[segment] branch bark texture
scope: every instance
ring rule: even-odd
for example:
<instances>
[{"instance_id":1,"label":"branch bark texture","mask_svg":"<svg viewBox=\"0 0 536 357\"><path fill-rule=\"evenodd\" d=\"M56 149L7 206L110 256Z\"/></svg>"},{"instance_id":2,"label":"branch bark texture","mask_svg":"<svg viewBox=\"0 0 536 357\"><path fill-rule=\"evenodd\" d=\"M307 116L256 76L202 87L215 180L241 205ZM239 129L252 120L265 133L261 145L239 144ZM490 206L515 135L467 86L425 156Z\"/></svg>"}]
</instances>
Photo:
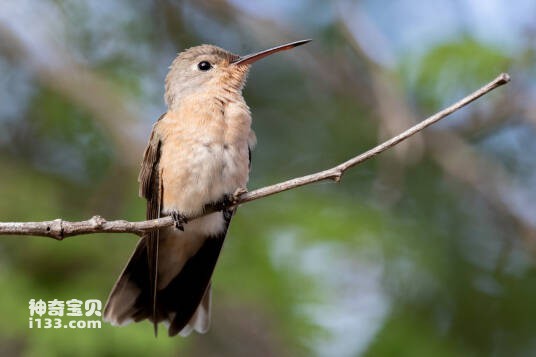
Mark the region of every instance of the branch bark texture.
<instances>
[{"instance_id":1,"label":"branch bark texture","mask_svg":"<svg viewBox=\"0 0 536 357\"><path fill-rule=\"evenodd\" d=\"M448 107L422 121L396 136L363 153L352 158L334 167L318 172L289 180L242 194L235 198L233 205L239 205L281 192L289 190L316 182L326 180L340 181L345 171L363 162L396 145L472 102L486 94L510 81L510 75L503 73L492 81ZM0 235L23 235L44 236L59 240L73 236L92 233L132 233L140 236L149 231L170 226L174 223L170 216L152 220L133 222L122 220L109 221L99 216L95 216L88 220L76 222L71 222L60 219L40 222L0 222ZM217 206L205 210L203 214L196 216L188 217L189 221L218 210Z\"/></svg>"}]
</instances>

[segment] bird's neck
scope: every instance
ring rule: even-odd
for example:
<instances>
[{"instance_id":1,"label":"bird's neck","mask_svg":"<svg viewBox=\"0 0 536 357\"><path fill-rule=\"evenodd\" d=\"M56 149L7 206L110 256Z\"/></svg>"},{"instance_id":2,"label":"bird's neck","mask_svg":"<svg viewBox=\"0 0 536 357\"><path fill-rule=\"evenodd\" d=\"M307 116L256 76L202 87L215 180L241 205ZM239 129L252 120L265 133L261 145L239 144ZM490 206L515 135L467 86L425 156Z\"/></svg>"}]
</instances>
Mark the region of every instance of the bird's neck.
<instances>
[{"instance_id":1,"label":"bird's neck","mask_svg":"<svg viewBox=\"0 0 536 357\"><path fill-rule=\"evenodd\" d=\"M169 104L168 111L174 112L178 112L186 110L203 110L203 108L212 107L218 107L223 110L229 103L239 104L245 106L245 102L240 89L231 88L223 86L218 88L213 88L184 96L181 97Z\"/></svg>"},{"instance_id":2,"label":"bird's neck","mask_svg":"<svg viewBox=\"0 0 536 357\"><path fill-rule=\"evenodd\" d=\"M198 95L193 95L185 96L174 102L168 109L168 116L175 118L184 124L188 121L192 127L196 126L205 127L209 123L219 123L225 126L228 124L234 127L241 127L240 131L249 131L251 120L249 108L242 97L241 92L226 90L222 88L203 92Z\"/></svg>"}]
</instances>

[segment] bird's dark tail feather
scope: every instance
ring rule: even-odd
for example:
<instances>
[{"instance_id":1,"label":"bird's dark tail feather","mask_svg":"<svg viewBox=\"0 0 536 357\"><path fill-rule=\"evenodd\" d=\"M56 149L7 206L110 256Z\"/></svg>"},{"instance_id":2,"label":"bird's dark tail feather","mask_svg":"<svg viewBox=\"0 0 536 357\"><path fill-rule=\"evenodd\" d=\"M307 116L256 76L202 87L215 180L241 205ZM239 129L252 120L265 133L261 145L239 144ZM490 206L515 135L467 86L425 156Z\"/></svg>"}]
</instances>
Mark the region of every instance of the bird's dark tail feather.
<instances>
[{"instance_id":1,"label":"bird's dark tail feather","mask_svg":"<svg viewBox=\"0 0 536 357\"><path fill-rule=\"evenodd\" d=\"M134 252L111 292L104 310L104 320L115 325L124 325L132 321L136 322L147 319L157 323L165 321L169 324L168 336L174 336L179 333L187 334L193 329L199 332L205 332L208 327L210 303L210 280L226 234L226 229L219 234L207 238L198 252L187 261L182 269L170 282L166 287L156 292L156 299L155 310L153 314L153 299L151 285L153 281L150 276L146 240L141 238ZM198 319L204 319L205 323L195 324Z\"/></svg>"}]
</instances>

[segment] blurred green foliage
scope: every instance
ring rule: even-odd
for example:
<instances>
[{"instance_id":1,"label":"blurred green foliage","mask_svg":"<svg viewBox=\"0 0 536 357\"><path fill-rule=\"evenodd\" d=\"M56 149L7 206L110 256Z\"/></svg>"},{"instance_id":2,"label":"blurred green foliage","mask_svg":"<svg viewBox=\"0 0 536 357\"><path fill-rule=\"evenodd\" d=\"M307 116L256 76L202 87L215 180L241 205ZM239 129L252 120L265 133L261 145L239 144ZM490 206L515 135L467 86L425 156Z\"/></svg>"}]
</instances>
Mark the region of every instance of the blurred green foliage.
<instances>
[{"instance_id":1,"label":"blurred green foliage","mask_svg":"<svg viewBox=\"0 0 536 357\"><path fill-rule=\"evenodd\" d=\"M418 89L417 98L421 107L428 111L436 111L458 99L487 81L492 77L510 66L511 60L501 49L478 41L466 35L455 42L450 42L436 46L426 53L418 63L418 74L414 85ZM415 62L410 62L410 66L415 66Z\"/></svg>"}]
</instances>

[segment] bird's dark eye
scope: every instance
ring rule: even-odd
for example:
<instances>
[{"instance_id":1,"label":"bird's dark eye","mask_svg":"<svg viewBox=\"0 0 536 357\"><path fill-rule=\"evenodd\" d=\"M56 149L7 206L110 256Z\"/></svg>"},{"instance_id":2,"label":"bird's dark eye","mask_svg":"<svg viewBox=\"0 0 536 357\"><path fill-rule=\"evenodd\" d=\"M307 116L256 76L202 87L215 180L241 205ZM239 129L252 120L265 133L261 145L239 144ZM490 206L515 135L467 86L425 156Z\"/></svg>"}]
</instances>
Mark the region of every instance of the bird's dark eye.
<instances>
[{"instance_id":1,"label":"bird's dark eye","mask_svg":"<svg viewBox=\"0 0 536 357\"><path fill-rule=\"evenodd\" d=\"M211 69L212 68L211 64L207 61L203 61L199 63L198 62L198 66L199 70L203 71L207 71Z\"/></svg>"}]
</instances>

